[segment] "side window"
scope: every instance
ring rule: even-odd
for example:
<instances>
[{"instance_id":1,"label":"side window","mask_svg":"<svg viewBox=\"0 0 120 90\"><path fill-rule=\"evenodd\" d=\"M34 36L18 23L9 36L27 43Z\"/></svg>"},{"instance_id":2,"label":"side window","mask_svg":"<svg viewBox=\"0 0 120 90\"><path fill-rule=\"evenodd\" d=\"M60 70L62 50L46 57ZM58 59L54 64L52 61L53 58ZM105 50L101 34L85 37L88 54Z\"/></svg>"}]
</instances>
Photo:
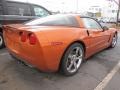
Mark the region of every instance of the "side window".
<instances>
[{"instance_id":1,"label":"side window","mask_svg":"<svg viewBox=\"0 0 120 90\"><path fill-rule=\"evenodd\" d=\"M8 12L9 15L14 15L27 16L31 16L31 13L29 5L20 3L12 2L7 2Z\"/></svg>"},{"instance_id":2,"label":"side window","mask_svg":"<svg viewBox=\"0 0 120 90\"><path fill-rule=\"evenodd\" d=\"M44 9L44 8L37 6L33 6L34 11L35 15L36 16L40 17L44 17L49 15L49 12Z\"/></svg>"},{"instance_id":3,"label":"side window","mask_svg":"<svg viewBox=\"0 0 120 90\"><path fill-rule=\"evenodd\" d=\"M2 5L2 1L0 1L0 15L4 14L3 13Z\"/></svg>"},{"instance_id":4,"label":"side window","mask_svg":"<svg viewBox=\"0 0 120 90\"><path fill-rule=\"evenodd\" d=\"M83 21L84 24L87 29L94 29L98 30L102 29L100 25L98 24L99 23L94 20L90 18L83 18L82 17Z\"/></svg>"},{"instance_id":5,"label":"side window","mask_svg":"<svg viewBox=\"0 0 120 90\"><path fill-rule=\"evenodd\" d=\"M2 10L2 5L0 5L0 14L1 16L3 11ZM0 2L0 4L1 4L1 3Z\"/></svg>"}]
</instances>

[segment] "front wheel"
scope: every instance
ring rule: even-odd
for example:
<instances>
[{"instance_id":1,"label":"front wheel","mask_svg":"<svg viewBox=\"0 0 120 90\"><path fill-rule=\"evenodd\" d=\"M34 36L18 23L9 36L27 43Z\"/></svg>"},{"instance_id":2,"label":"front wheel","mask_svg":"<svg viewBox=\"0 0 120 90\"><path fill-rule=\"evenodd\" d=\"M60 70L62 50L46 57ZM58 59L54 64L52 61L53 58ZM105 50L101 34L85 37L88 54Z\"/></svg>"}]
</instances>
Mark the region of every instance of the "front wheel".
<instances>
[{"instance_id":1,"label":"front wheel","mask_svg":"<svg viewBox=\"0 0 120 90\"><path fill-rule=\"evenodd\" d=\"M112 41L110 47L113 48L116 46L117 42L117 37L118 39L117 34L115 34L112 39Z\"/></svg>"},{"instance_id":2,"label":"front wheel","mask_svg":"<svg viewBox=\"0 0 120 90\"><path fill-rule=\"evenodd\" d=\"M74 75L79 69L83 60L84 55L84 51L83 46L79 43L75 43L71 45L64 54L62 59L61 66L61 70L64 75L69 76Z\"/></svg>"},{"instance_id":3,"label":"front wheel","mask_svg":"<svg viewBox=\"0 0 120 90\"><path fill-rule=\"evenodd\" d=\"M3 35L0 31L0 49L4 47L4 42Z\"/></svg>"}]
</instances>

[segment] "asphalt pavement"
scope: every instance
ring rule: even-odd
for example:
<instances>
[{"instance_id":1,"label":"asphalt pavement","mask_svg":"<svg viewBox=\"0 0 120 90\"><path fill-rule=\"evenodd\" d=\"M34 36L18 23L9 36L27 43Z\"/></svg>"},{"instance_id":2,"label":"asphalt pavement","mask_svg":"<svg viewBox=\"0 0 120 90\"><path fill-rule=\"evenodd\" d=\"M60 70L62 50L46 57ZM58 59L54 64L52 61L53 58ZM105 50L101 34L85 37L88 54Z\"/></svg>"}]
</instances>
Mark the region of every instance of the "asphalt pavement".
<instances>
[{"instance_id":1,"label":"asphalt pavement","mask_svg":"<svg viewBox=\"0 0 120 90\"><path fill-rule=\"evenodd\" d=\"M97 90L96 87L98 87L103 80L107 77L118 63L120 60L120 34L119 37L118 42L116 47L112 49L106 49L98 53L91 57L85 62L82 65L79 71L76 75L70 77L66 77L58 73L45 73L40 71L36 69L34 69L24 65L24 64L18 62L10 57L10 56L5 48L1 50L0 51L0 90ZM108 81L105 85L105 81L102 86L104 86L103 90L120 90L120 69L119 69L115 72L117 73L112 74L112 75L111 79L107 80Z\"/></svg>"}]
</instances>

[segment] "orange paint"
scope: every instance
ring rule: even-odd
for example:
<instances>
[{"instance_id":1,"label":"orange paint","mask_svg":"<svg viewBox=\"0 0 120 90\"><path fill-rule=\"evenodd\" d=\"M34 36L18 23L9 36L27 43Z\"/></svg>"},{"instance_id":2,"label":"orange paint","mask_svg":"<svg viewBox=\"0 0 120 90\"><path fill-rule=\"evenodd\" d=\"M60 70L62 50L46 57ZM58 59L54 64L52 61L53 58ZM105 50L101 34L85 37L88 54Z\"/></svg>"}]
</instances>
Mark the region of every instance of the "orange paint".
<instances>
[{"instance_id":1,"label":"orange paint","mask_svg":"<svg viewBox=\"0 0 120 90\"><path fill-rule=\"evenodd\" d=\"M11 54L12 53L15 56L20 58L24 61L29 63L43 71L51 72L54 71L54 72L58 70L59 68L60 62L63 55L65 51L68 47L71 44L76 41L79 42L83 42L85 46L85 58L87 58L94 54L95 53L107 47L111 44L111 41L113 36L116 31L115 29L108 30L103 32L101 31L94 31L96 30L89 31L90 35L88 37L87 30L88 29L85 29L84 25L80 17L76 15L74 16L78 22L82 27L78 28L74 27L58 26L49 26L34 28L31 27L33 26L28 26L17 24L10 25L4 26L4 37L6 45L6 46ZM20 32L24 32L27 37L27 40L24 42L21 41L21 37ZM31 46L29 39L33 41L31 42L35 42ZM33 34L31 37L28 35L32 33Z\"/></svg>"}]
</instances>

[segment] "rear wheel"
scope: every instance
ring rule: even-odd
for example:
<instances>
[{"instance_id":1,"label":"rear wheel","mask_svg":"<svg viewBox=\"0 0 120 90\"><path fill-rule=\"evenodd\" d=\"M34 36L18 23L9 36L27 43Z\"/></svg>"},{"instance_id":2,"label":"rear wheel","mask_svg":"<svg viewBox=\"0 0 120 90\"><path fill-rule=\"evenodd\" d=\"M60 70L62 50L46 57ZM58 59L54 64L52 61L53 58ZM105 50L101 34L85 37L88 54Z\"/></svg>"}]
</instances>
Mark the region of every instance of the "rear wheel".
<instances>
[{"instance_id":1,"label":"rear wheel","mask_svg":"<svg viewBox=\"0 0 120 90\"><path fill-rule=\"evenodd\" d=\"M4 42L3 35L0 31L0 49L4 47Z\"/></svg>"},{"instance_id":2,"label":"rear wheel","mask_svg":"<svg viewBox=\"0 0 120 90\"><path fill-rule=\"evenodd\" d=\"M118 39L117 34L115 34L112 39L112 41L110 47L113 48L116 46L117 42L117 37Z\"/></svg>"},{"instance_id":3,"label":"rear wheel","mask_svg":"<svg viewBox=\"0 0 120 90\"><path fill-rule=\"evenodd\" d=\"M67 76L74 75L79 69L83 60L84 54L84 50L82 45L78 43L75 43L71 45L67 50L64 55L62 59L61 66L61 70L63 74Z\"/></svg>"}]
</instances>

